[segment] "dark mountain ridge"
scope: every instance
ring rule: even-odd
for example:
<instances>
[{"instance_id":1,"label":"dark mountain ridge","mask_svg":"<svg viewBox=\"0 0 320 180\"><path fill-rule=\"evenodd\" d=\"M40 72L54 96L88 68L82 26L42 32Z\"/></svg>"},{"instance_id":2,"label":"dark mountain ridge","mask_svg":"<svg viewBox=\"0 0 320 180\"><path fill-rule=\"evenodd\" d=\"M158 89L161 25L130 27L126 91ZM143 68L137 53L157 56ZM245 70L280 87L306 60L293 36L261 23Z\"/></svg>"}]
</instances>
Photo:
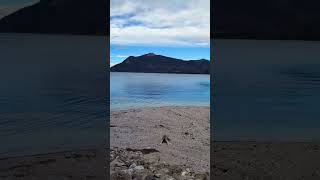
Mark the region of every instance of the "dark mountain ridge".
<instances>
[{"instance_id":1,"label":"dark mountain ridge","mask_svg":"<svg viewBox=\"0 0 320 180\"><path fill-rule=\"evenodd\" d=\"M211 38L232 39L271 39L286 40L320 40L320 13L319 9L320 5L320 1L316 0L300 1L302 0L268 0L264 1L250 0L215 0L210 4L212 5L211 12Z\"/></svg>"},{"instance_id":2,"label":"dark mountain ridge","mask_svg":"<svg viewBox=\"0 0 320 180\"><path fill-rule=\"evenodd\" d=\"M109 10L107 0L42 0L41 1L33 5L21 9L5 17L0 20L0 32L29 33L37 33L60 34L91 35L107 35L109 31L108 19L110 10Z\"/></svg>"},{"instance_id":3,"label":"dark mountain ridge","mask_svg":"<svg viewBox=\"0 0 320 180\"><path fill-rule=\"evenodd\" d=\"M110 68L111 72L131 72L154 73L171 73L192 74L209 74L210 61L204 59L196 60L189 60L187 61L179 59L158 55L151 53L136 57L134 56L130 56L121 63Z\"/></svg>"}]
</instances>

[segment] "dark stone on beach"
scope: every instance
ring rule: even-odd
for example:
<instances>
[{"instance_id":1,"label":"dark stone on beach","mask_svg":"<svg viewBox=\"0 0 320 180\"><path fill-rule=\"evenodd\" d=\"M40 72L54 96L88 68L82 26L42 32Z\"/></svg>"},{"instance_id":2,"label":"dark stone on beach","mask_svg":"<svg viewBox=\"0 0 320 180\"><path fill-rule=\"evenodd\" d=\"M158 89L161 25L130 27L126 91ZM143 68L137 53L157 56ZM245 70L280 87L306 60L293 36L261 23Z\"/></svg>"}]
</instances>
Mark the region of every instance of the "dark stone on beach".
<instances>
[{"instance_id":1,"label":"dark stone on beach","mask_svg":"<svg viewBox=\"0 0 320 180\"><path fill-rule=\"evenodd\" d=\"M81 154L74 153L73 155L72 153L72 158L77 159L83 157L83 155Z\"/></svg>"},{"instance_id":2,"label":"dark stone on beach","mask_svg":"<svg viewBox=\"0 0 320 180\"><path fill-rule=\"evenodd\" d=\"M209 180L209 178L208 174L196 174L195 176L195 180Z\"/></svg>"},{"instance_id":3,"label":"dark stone on beach","mask_svg":"<svg viewBox=\"0 0 320 180\"><path fill-rule=\"evenodd\" d=\"M164 143L168 144L170 140L168 136L166 135L165 134L162 138L162 142L160 143Z\"/></svg>"},{"instance_id":4,"label":"dark stone on beach","mask_svg":"<svg viewBox=\"0 0 320 180\"><path fill-rule=\"evenodd\" d=\"M153 175L149 175L145 177L145 180L157 180L157 178Z\"/></svg>"},{"instance_id":5,"label":"dark stone on beach","mask_svg":"<svg viewBox=\"0 0 320 180\"><path fill-rule=\"evenodd\" d=\"M158 150L152 148L148 149L138 149L126 148L127 151L136 152L141 152L143 154L148 154L152 153L159 152Z\"/></svg>"},{"instance_id":6,"label":"dark stone on beach","mask_svg":"<svg viewBox=\"0 0 320 180\"><path fill-rule=\"evenodd\" d=\"M116 158L115 160L113 160L110 164L111 166L116 167L121 167L126 166L126 164L122 162L117 160Z\"/></svg>"},{"instance_id":7,"label":"dark stone on beach","mask_svg":"<svg viewBox=\"0 0 320 180\"><path fill-rule=\"evenodd\" d=\"M121 171L117 171L112 174L111 175L111 179L114 180L129 180L133 179L132 176L127 173Z\"/></svg>"},{"instance_id":8,"label":"dark stone on beach","mask_svg":"<svg viewBox=\"0 0 320 180\"><path fill-rule=\"evenodd\" d=\"M56 160L54 159L46 159L48 160L39 161L40 164L47 164L56 162Z\"/></svg>"}]
</instances>

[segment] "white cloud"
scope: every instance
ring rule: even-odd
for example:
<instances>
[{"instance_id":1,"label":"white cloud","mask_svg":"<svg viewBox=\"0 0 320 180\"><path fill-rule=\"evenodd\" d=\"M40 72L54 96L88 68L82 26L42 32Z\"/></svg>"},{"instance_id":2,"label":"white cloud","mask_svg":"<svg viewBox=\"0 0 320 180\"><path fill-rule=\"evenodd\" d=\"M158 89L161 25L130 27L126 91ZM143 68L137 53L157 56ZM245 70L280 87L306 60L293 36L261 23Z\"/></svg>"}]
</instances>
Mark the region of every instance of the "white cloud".
<instances>
[{"instance_id":1,"label":"white cloud","mask_svg":"<svg viewBox=\"0 0 320 180\"><path fill-rule=\"evenodd\" d=\"M126 58L130 56L126 55L117 55L114 57L119 58Z\"/></svg>"},{"instance_id":2,"label":"white cloud","mask_svg":"<svg viewBox=\"0 0 320 180\"><path fill-rule=\"evenodd\" d=\"M111 0L111 22L110 26L111 34L111 43L119 45L148 45L183 46L208 46L210 41L210 0L190 0L186 1L182 0L163 0L159 1L143 0Z\"/></svg>"}]
</instances>

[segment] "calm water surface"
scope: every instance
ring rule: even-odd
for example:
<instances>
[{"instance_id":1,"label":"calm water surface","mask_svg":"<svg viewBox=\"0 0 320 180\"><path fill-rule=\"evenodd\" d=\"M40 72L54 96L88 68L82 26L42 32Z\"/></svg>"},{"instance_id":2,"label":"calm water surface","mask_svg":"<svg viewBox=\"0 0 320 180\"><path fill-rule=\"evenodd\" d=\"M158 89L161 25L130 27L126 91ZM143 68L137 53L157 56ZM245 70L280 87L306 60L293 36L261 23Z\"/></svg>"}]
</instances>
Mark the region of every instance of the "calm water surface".
<instances>
[{"instance_id":1,"label":"calm water surface","mask_svg":"<svg viewBox=\"0 0 320 180\"><path fill-rule=\"evenodd\" d=\"M104 38L94 37L0 34L0 52L1 56L0 77L1 86L0 91L0 157L5 156L57 151L67 149L75 149L88 146L104 145L105 141L108 99L106 73L106 42ZM320 42L286 41L257 41L235 40L218 40L212 43L214 47L215 60L213 71L215 82L211 84L213 90L212 107L214 115L211 121L213 128L211 139L220 140L282 140L301 141L320 140L320 113L319 109L320 95ZM110 91L111 99L111 110L117 110L141 107L178 105L187 106L208 106L210 99L209 75L203 75L125 73L111 73Z\"/></svg>"},{"instance_id":2,"label":"calm water surface","mask_svg":"<svg viewBox=\"0 0 320 180\"><path fill-rule=\"evenodd\" d=\"M212 106L214 113L214 117L211 122L213 123L212 139L219 140L255 140L304 141L320 141L320 135L320 42L288 41L266 41L244 40L216 40L214 43L215 62L213 66L213 74L215 81L213 85L213 97Z\"/></svg>"},{"instance_id":3,"label":"calm water surface","mask_svg":"<svg viewBox=\"0 0 320 180\"><path fill-rule=\"evenodd\" d=\"M133 108L167 106L209 106L210 102L210 75L178 74L147 73L132 73L112 72L110 76L111 106L111 110L120 110Z\"/></svg>"},{"instance_id":4,"label":"calm water surface","mask_svg":"<svg viewBox=\"0 0 320 180\"><path fill-rule=\"evenodd\" d=\"M0 156L8 156L52 152L64 150L77 149L92 146L103 146L105 143L107 112L108 108L107 98L108 98L106 77L107 73L106 54L106 39L99 37L74 36L33 35L31 34L0 34L0 52L1 56L0 77Z\"/></svg>"}]
</instances>

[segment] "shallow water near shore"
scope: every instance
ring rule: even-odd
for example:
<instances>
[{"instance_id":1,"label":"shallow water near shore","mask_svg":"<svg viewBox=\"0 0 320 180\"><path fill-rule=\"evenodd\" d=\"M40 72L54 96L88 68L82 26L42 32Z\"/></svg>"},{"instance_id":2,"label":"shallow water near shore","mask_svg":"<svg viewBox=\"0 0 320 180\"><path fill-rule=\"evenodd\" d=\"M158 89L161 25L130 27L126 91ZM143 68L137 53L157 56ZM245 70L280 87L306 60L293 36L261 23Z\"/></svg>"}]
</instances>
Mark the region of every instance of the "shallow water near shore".
<instances>
[{"instance_id":1,"label":"shallow water near shore","mask_svg":"<svg viewBox=\"0 0 320 180\"><path fill-rule=\"evenodd\" d=\"M194 74L176 74L154 73L133 73L111 72L110 79L110 92L111 90L110 99L111 97L110 107L112 111L148 107L173 106L209 106L210 102L210 75Z\"/></svg>"}]
</instances>

